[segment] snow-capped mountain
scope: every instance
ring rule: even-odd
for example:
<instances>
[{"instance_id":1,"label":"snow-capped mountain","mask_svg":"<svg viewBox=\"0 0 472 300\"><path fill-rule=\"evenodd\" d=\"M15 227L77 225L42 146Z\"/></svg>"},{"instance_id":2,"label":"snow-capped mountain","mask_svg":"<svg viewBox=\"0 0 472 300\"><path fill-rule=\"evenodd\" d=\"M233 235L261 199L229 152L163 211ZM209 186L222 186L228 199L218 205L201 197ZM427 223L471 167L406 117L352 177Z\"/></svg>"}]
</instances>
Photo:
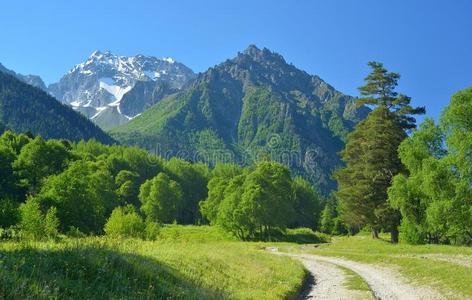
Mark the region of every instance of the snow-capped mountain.
<instances>
[{"instance_id":1,"label":"snow-capped mountain","mask_svg":"<svg viewBox=\"0 0 472 300\"><path fill-rule=\"evenodd\" d=\"M133 115L127 115L121 111L121 101L124 95L133 89L136 83L141 81L148 82L165 82L177 91L196 77L193 71L184 65L170 58L158 58L150 56L139 55L127 57L114 55L110 51L105 52L95 51L86 61L75 66L55 84L51 84L48 89L51 94L86 115L102 127L106 129L125 123L141 112L140 111Z\"/></svg>"}]
</instances>

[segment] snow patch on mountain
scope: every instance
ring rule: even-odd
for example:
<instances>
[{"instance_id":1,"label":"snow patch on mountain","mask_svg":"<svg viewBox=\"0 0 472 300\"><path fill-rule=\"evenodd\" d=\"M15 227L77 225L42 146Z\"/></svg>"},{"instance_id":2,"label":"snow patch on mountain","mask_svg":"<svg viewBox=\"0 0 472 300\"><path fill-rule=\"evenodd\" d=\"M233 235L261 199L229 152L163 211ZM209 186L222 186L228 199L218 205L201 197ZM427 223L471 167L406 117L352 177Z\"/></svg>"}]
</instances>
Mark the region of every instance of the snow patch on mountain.
<instances>
[{"instance_id":1,"label":"snow patch on mountain","mask_svg":"<svg viewBox=\"0 0 472 300\"><path fill-rule=\"evenodd\" d=\"M116 84L114 80L111 78L105 77L99 79L99 86L100 88L105 90L109 93L115 97L116 101L112 103L108 104L111 106L119 105L119 102L122 98L124 94L131 90L132 86L127 86L123 87Z\"/></svg>"}]
</instances>

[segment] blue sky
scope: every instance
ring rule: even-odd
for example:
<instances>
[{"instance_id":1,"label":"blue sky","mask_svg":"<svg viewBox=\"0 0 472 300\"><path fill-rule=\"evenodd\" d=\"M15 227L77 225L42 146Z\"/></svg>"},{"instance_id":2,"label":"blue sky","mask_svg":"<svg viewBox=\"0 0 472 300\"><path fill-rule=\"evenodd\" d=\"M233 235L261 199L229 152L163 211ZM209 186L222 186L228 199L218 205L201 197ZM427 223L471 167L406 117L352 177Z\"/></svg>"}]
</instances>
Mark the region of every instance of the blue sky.
<instances>
[{"instance_id":1,"label":"blue sky","mask_svg":"<svg viewBox=\"0 0 472 300\"><path fill-rule=\"evenodd\" d=\"M160 1L154 0L112 1L108 0L54 1L0 1L0 63L18 72L38 74L48 83L56 81L71 67L87 58L95 49L108 50L120 55L142 54L173 57L197 71L202 71L231 57L251 44L266 47L281 54L290 62L309 73L316 74L345 94L358 95L357 90L368 71L366 61L373 60L384 62L387 68L402 74L399 90L413 97L415 105L426 105L429 116L437 117L454 92L472 85L472 0L292 0L240 0L236 1L210 0Z\"/></svg>"}]
</instances>

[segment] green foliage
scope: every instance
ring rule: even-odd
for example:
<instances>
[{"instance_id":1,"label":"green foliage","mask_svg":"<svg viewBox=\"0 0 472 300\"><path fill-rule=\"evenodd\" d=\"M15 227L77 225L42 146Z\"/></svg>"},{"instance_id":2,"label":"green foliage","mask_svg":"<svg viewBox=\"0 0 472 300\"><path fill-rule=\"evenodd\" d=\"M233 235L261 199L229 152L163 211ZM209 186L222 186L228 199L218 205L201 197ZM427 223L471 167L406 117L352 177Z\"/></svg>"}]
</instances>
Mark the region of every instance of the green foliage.
<instances>
[{"instance_id":1,"label":"green foliage","mask_svg":"<svg viewBox=\"0 0 472 300\"><path fill-rule=\"evenodd\" d=\"M206 165L198 163L190 163L176 158L172 158L164 164L164 168L169 177L179 183L182 192L180 208L178 216L175 219L182 224L194 224L200 220L199 202L207 198L208 192L207 188L209 173L208 167Z\"/></svg>"},{"instance_id":2,"label":"green foliage","mask_svg":"<svg viewBox=\"0 0 472 300\"><path fill-rule=\"evenodd\" d=\"M57 216L57 211L55 207L50 207L45 214L42 213L40 203L34 197L29 197L25 203L21 204L20 208L21 216L20 228L23 235L36 240L42 240L46 238L53 239L57 237L59 233L60 222Z\"/></svg>"},{"instance_id":3,"label":"green foliage","mask_svg":"<svg viewBox=\"0 0 472 300\"><path fill-rule=\"evenodd\" d=\"M11 182L11 188L2 199L2 226L6 227L18 224L19 218L16 208L29 193L31 199L24 208L29 215L24 222L25 232L32 230L34 239L42 235L53 238L60 233L79 237L91 234L101 234L106 230L110 236L120 231L125 236L135 236L148 239L156 239L161 231L158 223L199 224L209 221L213 225L218 225L242 238L270 239L270 235L288 227L309 226L316 229L319 216L319 196L306 180L299 178L292 180L289 170L276 162L263 161L254 167L243 168L234 164L218 164L211 170L204 164L192 163L176 158L167 161L134 147L106 146L93 140L76 143L54 140L45 141L41 138L32 138L7 132L0 137L0 144L5 150L5 182ZM146 222L138 222L141 217L135 212L130 212L129 204L146 215ZM120 219L142 223L129 233L127 222ZM44 223L40 226L27 226L36 221Z\"/></svg>"},{"instance_id":4,"label":"green foliage","mask_svg":"<svg viewBox=\"0 0 472 300\"><path fill-rule=\"evenodd\" d=\"M57 207L57 215L61 222L61 227L62 231L66 230L71 226L76 227L83 232L90 233L96 233L101 232L107 217L118 203L118 200L114 190L114 184L113 179L107 170L95 163L84 161L76 161L71 163L67 169L62 173L47 178L40 192L37 196L40 202L47 206L50 205Z\"/></svg>"},{"instance_id":5,"label":"green foliage","mask_svg":"<svg viewBox=\"0 0 472 300\"><path fill-rule=\"evenodd\" d=\"M318 199L313 189L303 180L299 178L293 181L287 168L275 162L263 161L258 164L252 169L246 169L241 172L222 172L221 166L214 174L208 185L209 190L207 199L200 203L202 214L209 220L211 225L218 225L242 239L271 239L272 232L277 229L284 231L290 225L296 226L295 218L299 218L299 225L307 221L310 225L317 224ZM306 204L306 211L301 210Z\"/></svg>"},{"instance_id":6,"label":"green foliage","mask_svg":"<svg viewBox=\"0 0 472 300\"><path fill-rule=\"evenodd\" d=\"M217 221L218 214L220 203L224 200L225 196L225 191L227 187L228 182L231 178L226 179L221 177L216 176L210 180L208 184L208 196L206 200L200 202L200 210L203 216L205 216L210 222L210 224L215 225Z\"/></svg>"},{"instance_id":7,"label":"green foliage","mask_svg":"<svg viewBox=\"0 0 472 300\"><path fill-rule=\"evenodd\" d=\"M321 214L320 223L320 228L321 232L328 234L333 234L334 230L334 224L336 216L336 213L334 205L330 202L327 202Z\"/></svg>"},{"instance_id":8,"label":"green foliage","mask_svg":"<svg viewBox=\"0 0 472 300\"><path fill-rule=\"evenodd\" d=\"M23 186L28 186L30 191L34 193L38 192L43 180L48 176L62 172L65 168L68 162L72 159L72 155L62 142L54 140L44 141L41 137L37 137L22 148L16 161L14 162L13 167Z\"/></svg>"},{"instance_id":9,"label":"green foliage","mask_svg":"<svg viewBox=\"0 0 472 300\"><path fill-rule=\"evenodd\" d=\"M316 230L318 226L317 222L320 218L321 205L320 202L320 195L316 193L312 185L302 178L297 176L293 181L293 187L292 185L295 216L290 225L291 228L298 227L308 227Z\"/></svg>"},{"instance_id":10,"label":"green foliage","mask_svg":"<svg viewBox=\"0 0 472 300\"><path fill-rule=\"evenodd\" d=\"M140 204L136 201L138 197L139 193L140 181L140 177L138 173L132 171L126 170L120 170L115 179L115 184L117 188L117 194L120 199L121 203L126 204L134 204L137 208Z\"/></svg>"},{"instance_id":11,"label":"green foliage","mask_svg":"<svg viewBox=\"0 0 472 300\"><path fill-rule=\"evenodd\" d=\"M19 206L17 202L9 198L2 198L4 199L0 199L0 228L7 228L16 224L19 222L20 218L19 210Z\"/></svg>"},{"instance_id":12,"label":"green foliage","mask_svg":"<svg viewBox=\"0 0 472 300\"><path fill-rule=\"evenodd\" d=\"M345 150L341 152L342 159L346 163L346 167L338 170L334 176L338 180L339 186L336 196L339 200L341 214L345 223L350 226L371 226L374 230L382 228L395 231L399 221L398 213L389 208L387 200L387 190L394 175L403 172L404 168L398 156L397 149L406 136L394 115L384 106L380 106L369 114L368 118L360 123L353 132L349 134Z\"/></svg>"},{"instance_id":13,"label":"green foliage","mask_svg":"<svg viewBox=\"0 0 472 300\"><path fill-rule=\"evenodd\" d=\"M16 155L12 148L7 145L1 141L0 142L0 187L1 185L0 193L0 197L5 197L10 196L14 193L15 189L15 184L17 180L14 175L12 165L16 158Z\"/></svg>"},{"instance_id":14,"label":"green foliage","mask_svg":"<svg viewBox=\"0 0 472 300\"><path fill-rule=\"evenodd\" d=\"M316 244L328 242L330 241L330 237L322 233L315 232L310 228L305 228L301 227L303 228L288 229L284 232L279 230L274 230L271 236L272 240L278 242L284 242L300 244Z\"/></svg>"},{"instance_id":15,"label":"green foliage","mask_svg":"<svg viewBox=\"0 0 472 300\"><path fill-rule=\"evenodd\" d=\"M169 176L164 173L160 173L154 178L145 182L141 187L139 197L142 204L141 209L149 220L162 223L171 223L179 217L182 207L182 190L179 184L175 181L170 179Z\"/></svg>"},{"instance_id":16,"label":"green foliage","mask_svg":"<svg viewBox=\"0 0 472 300\"><path fill-rule=\"evenodd\" d=\"M358 99L358 104L362 105L366 104L376 106L384 106L395 113L398 118L400 126L405 129L412 129L416 127L416 119L410 115L425 114L425 107L419 107L415 108L410 105L411 98L405 95L397 93L395 89L401 74L389 72L384 68L382 63L372 61L367 64L372 68L372 72L365 78L366 84L358 89L363 97L363 98Z\"/></svg>"},{"instance_id":17,"label":"green foliage","mask_svg":"<svg viewBox=\"0 0 472 300\"><path fill-rule=\"evenodd\" d=\"M236 237L231 233L224 230L219 226L214 226L202 225L198 226L190 225L186 225L168 224L161 227L159 234L159 240L166 241L191 243L209 243L218 242L233 241L237 241Z\"/></svg>"},{"instance_id":18,"label":"green foliage","mask_svg":"<svg viewBox=\"0 0 472 300\"><path fill-rule=\"evenodd\" d=\"M340 211L343 222L349 226L359 228L365 226L371 227L374 239L378 236L378 230L383 229L391 232L391 242L398 242L398 227L400 220L400 214L387 200L387 191L394 176L406 171L398 156L397 150L400 144L406 137L405 130L416 128L416 121L413 115L426 113L424 107L413 108L410 104L412 98L395 92L400 74L386 71L382 63L374 62L368 62L373 71L365 78L366 84L358 89L364 97L357 100L358 105L369 105L375 108L348 136L346 147L341 153L341 157L346 166L336 171L334 177L338 182L338 190L336 194L340 202ZM338 227L342 224L338 221Z\"/></svg>"},{"instance_id":19,"label":"green foliage","mask_svg":"<svg viewBox=\"0 0 472 300\"><path fill-rule=\"evenodd\" d=\"M158 223L156 222L150 221L148 220L145 224L144 234L144 238L147 240L155 240L158 238L160 231L160 227Z\"/></svg>"},{"instance_id":20,"label":"green foliage","mask_svg":"<svg viewBox=\"0 0 472 300\"><path fill-rule=\"evenodd\" d=\"M59 233L60 222L58 218L57 217L57 209L54 207L50 207L52 208L49 208L44 218L44 232L48 238L52 239L57 237Z\"/></svg>"},{"instance_id":21,"label":"green foliage","mask_svg":"<svg viewBox=\"0 0 472 300\"><path fill-rule=\"evenodd\" d=\"M244 191L241 198L242 211L252 214L252 226L255 228L249 228L249 232L258 228L266 227L267 232L272 228L279 228L284 229L294 219L294 208L292 192L292 181L289 170L285 167L277 163L271 162L262 162L255 166L254 171L248 174L245 180L243 187Z\"/></svg>"},{"instance_id":22,"label":"green foliage","mask_svg":"<svg viewBox=\"0 0 472 300\"><path fill-rule=\"evenodd\" d=\"M145 222L143 220L137 213L132 205L129 205L124 207L118 207L114 209L106 224L105 225L104 230L107 235L118 237L140 238L144 238L146 226Z\"/></svg>"},{"instance_id":23,"label":"green foliage","mask_svg":"<svg viewBox=\"0 0 472 300\"><path fill-rule=\"evenodd\" d=\"M29 197L25 203L21 204L20 209L21 214L21 218L20 227L24 235L34 239L40 239L44 238L44 217L42 214L39 202L35 198Z\"/></svg>"},{"instance_id":24,"label":"green foliage","mask_svg":"<svg viewBox=\"0 0 472 300\"><path fill-rule=\"evenodd\" d=\"M408 242L417 244L424 243L443 243L472 244L472 190L470 183L472 178L470 153L472 133L472 128L469 114L472 110L472 89L469 88L454 95L449 106L445 110L441 119L441 127L436 125L432 119L427 119L413 135L403 142L399 149L400 158L408 169L409 176L396 176L389 191L389 199L393 206L401 210L403 218L401 226L401 234Z\"/></svg>"}]
</instances>

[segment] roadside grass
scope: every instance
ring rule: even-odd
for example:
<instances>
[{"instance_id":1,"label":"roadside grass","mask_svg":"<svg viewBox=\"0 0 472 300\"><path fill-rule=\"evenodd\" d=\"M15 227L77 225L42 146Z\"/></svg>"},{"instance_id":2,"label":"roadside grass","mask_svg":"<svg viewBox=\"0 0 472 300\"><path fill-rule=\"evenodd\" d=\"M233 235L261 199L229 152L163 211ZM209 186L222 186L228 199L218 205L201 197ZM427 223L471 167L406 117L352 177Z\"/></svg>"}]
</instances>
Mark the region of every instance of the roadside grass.
<instances>
[{"instance_id":1,"label":"roadside grass","mask_svg":"<svg viewBox=\"0 0 472 300\"><path fill-rule=\"evenodd\" d=\"M228 299L289 299L295 296L301 288L306 273L301 263L287 257L273 255L260 250L259 243L238 242L216 228L172 225L162 228L160 240L154 242L129 239L113 239L106 237L66 238L58 242L0 242L0 299Z\"/></svg>"},{"instance_id":2,"label":"roadside grass","mask_svg":"<svg viewBox=\"0 0 472 300\"><path fill-rule=\"evenodd\" d=\"M370 289L368 285L362 278L362 277L353 271L347 268L342 266L337 265L335 266L343 270L347 276L347 280L345 284L346 288L350 290L355 290L361 292L363 292L362 295L365 295L366 300L371 298L371 293Z\"/></svg>"},{"instance_id":3,"label":"roadside grass","mask_svg":"<svg viewBox=\"0 0 472 300\"><path fill-rule=\"evenodd\" d=\"M450 299L457 299L472 298L472 284L471 267L460 263L460 260L467 261L472 261L472 248L446 245L424 245L392 244L385 240L374 240L366 236L356 236L352 237L334 237L331 243L313 246L285 247L285 250L307 252L313 254L346 258L355 261L388 266L396 269L409 280L413 283L431 286L437 289ZM438 254L442 260L437 259Z\"/></svg>"}]
</instances>

